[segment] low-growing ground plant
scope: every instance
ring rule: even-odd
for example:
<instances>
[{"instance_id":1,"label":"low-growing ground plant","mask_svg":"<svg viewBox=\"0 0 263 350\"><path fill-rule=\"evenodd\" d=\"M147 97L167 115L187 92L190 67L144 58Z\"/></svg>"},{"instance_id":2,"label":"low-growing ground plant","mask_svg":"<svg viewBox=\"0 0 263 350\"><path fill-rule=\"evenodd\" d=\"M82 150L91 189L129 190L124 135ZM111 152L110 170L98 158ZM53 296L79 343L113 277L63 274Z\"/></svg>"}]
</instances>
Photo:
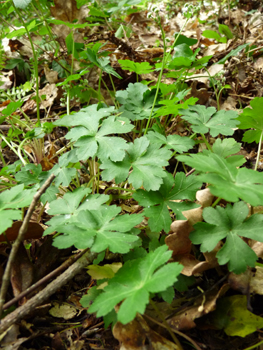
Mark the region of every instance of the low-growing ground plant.
<instances>
[{"instance_id":1,"label":"low-growing ground plant","mask_svg":"<svg viewBox=\"0 0 263 350\"><path fill-rule=\"evenodd\" d=\"M17 123L7 136L1 134L1 148L10 147L20 160L9 166L2 157L0 206L1 234L17 220L23 220L25 210L33 199L34 194L53 173L56 178L40 199L43 207L48 203L47 213L52 217L47 221L44 235L54 234L53 245L60 249L72 247L82 250L89 249L96 256L90 268L104 274L81 300L81 304L98 317L103 316L106 325L118 321L125 325L133 320L137 313L144 314L147 305L155 296L171 303L176 289L180 289L182 264L170 260L173 253L164 242L169 233L172 221L187 220L186 212L200 207L196 200L196 192L203 188L208 188L214 197L212 204L203 209L202 219L195 223L189 237L197 254L211 252L220 243L216 256L219 265L236 274L244 273L248 267L255 267L258 257L244 238L263 242L262 230L263 213L249 214L249 207L263 206L263 176L258 170L263 131L262 113L263 97L251 100L251 107L240 111L218 110L214 107L199 105L197 98L191 97L184 81L195 70L205 68L211 57L197 58L198 50L194 51L190 48L195 42L179 33L175 34L174 42L161 61L152 66L147 62L139 63L126 60L118 61L122 68L136 73L137 81L121 91L114 92L114 82L111 89L114 106L107 106L99 89L103 82L102 72L121 78L111 66L109 58L100 54L100 45L86 46L73 42L73 29L79 28L77 24L72 24L72 31L66 40L67 50L72 54L71 59L87 62L89 66L76 72L72 63L63 82L56 84L65 87L67 112L49 123L42 123L38 113L37 124L27 130ZM98 104L84 105L77 111L70 111L71 87L94 65L99 71ZM64 128L67 145L55 154L57 161L52 169L43 171L41 165L44 137L60 126ZM242 142L256 142L258 147L255 169L244 167L246 160L239 152L242 145L232 137L236 129L245 130ZM11 122L13 113L24 103L20 100L11 103L2 112L1 122ZM159 76L155 87L138 80L141 73L157 72ZM103 265L105 257L114 256L121 264L117 271ZM226 37L216 36L220 42L232 38L228 29L221 25L218 31ZM178 79L174 85L167 85L162 82L163 74ZM30 1L15 0L13 8L26 8ZM24 23L24 31L30 38L30 33L38 24ZM182 125L185 130L183 137L173 131L174 125ZM25 143L35 151L35 158L26 151ZM36 52L34 58L34 74L38 71ZM197 146L204 143L203 152L197 152ZM110 9L114 12L120 11L120 5ZM228 55L236 55L243 46ZM17 129L24 136L23 142Z\"/></svg>"}]
</instances>

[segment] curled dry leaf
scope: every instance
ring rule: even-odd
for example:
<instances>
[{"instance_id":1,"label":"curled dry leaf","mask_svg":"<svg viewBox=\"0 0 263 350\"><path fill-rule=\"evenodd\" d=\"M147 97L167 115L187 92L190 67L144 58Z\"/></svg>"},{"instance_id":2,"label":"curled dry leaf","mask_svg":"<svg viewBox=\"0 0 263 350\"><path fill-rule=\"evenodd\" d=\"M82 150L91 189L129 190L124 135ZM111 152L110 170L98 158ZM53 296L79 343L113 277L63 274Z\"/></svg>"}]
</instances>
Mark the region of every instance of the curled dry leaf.
<instances>
[{"instance_id":1,"label":"curled dry leaf","mask_svg":"<svg viewBox=\"0 0 263 350\"><path fill-rule=\"evenodd\" d=\"M190 253L192 244L189 238L189 235L193 228L189 223L188 221L182 220L175 220L171 225L171 230L175 233L173 233L169 235L165 238L165 242L169 249L173 251L173 256L178 255Z\"/></svg>"},{"instance_id":2,"label":"curled dry leaf","mask_svg":"<svg viewBox=\"0 0 263 350\"><path fill-rule=\"evenodd\" d=\"M189 254L184 254L186 255L182 255L176 256L176 262L178 262L184 266L183 270L180 273L186 276L191 276L193 275L193 271L195 268L200 262L200 261L196 259L193 255ZM198 273L196 273L196 276L201 275Z\"/></svg>"},{"instance_id":3,"label":"curled dry leaf","mask_svg":"<svg viewBox=\"0 0 263 350\"><path fill-rule=\"evenodd\" d=\"M25 240L30 239L37 239L42 237L44 230L40 224L33 222L29 222L26 234L25 235ZM22 224L22 221L17 221L13 223L12 227L8 228L5 232L5 234L1 234L0 237L0 242L5 242L7 237L8 241L14 241L17 237L20 228Z\"/></svg>"},{"instance_id":4,"label":"curled dry leaf","mask_svg":"<svg viewBox=\"0 0 263 350\"><path fill-rule=\"evenodd\" d=\"M214 197L211 193L209 188L205 188L207 189L200 190L196 192L196 198L199 203L203 208L211 206Z\"/></svg>"},{"instance_id":5,"label":"curled dry leaf","mask_svg":"<svg viewBox=\"0 0 263 350\"><path fill-rule=\"evenodd\" d=\"M205 260L200 262L194 267L192 271L192 275L200 274L205 271L219 266L218 259L217 261L216 255L217 253L221 248L223 244L221 240L211 252L202 253L204 254Z\"/></svg>"},{"instance_id":6,"label":"curled dry leaf","mask_svg":"<svg viewBox=\"0 0 263 350\"><path fill-rule=\"evenodd\" d=\"M186 218L188 221L190 225L194 225L198 222L204 221L203 220L202 214L203 210L200 206L199 208L195 208L187 211L183 211L182 213Z\"/></svg>"},{"instance_id":7,"label":"curled dry leaf","mask_svg":"<svg viewBox=\"0 0 263 350\"><path fill-rule=\"evenodd\" d=\"M188 330L194 328L196 324L194 320L210 313L215 310L216 306L217 299L224 295L229 288L228 284L224 284L219 291L213 291L206 295L202 295L195 301L194 305L174 316L167 321L172 329L181 330Z\"/></svg>"},{"instance_id":8,"label":"curled dry leaf","mask_svg":"<svg viewBox=\"0 0 263 350\"><path fill-rule=\"evenodd\" d=\"M193 228L191 224L187 221L183 220L175 220L171 225L171 231L174 232L170 234L165 238L165 242L169 249L173 251L172 256L173 260L183 265L184 267L181 273L186 276L199 275L205 271L219 266L216 256L217 253L222 246L221 240L212 251L204 253L205 261L200 261L195 258L191 253L191 249L192 245L189 235Z\"/></svg>"}]
</instances>

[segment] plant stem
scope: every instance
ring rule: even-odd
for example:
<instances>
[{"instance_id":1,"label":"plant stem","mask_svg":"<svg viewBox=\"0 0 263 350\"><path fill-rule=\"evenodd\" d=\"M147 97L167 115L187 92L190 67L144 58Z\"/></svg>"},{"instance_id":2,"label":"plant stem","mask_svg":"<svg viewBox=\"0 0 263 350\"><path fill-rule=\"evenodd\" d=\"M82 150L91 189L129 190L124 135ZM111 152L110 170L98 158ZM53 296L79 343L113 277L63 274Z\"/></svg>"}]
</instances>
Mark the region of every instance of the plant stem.
<instances>
[{"instance_id":1,"label":"plant stem","mask_svg":"<svg viewBox=\"0 0 263 350\"><path fill-rule=\"evenodd\" d=\"M19 158L23 164L25 166L27 163L23 158L21 154L15 150L15 149L7 140L1 133L0 136L10 148Z\"/></svg>"},{"instance_id":2,"label":"plant stem","mask_svg":"<svg viewBox=\"0 0 263 350\"><path fill-rule=\"evenodd\" d=\"M169 58L171 53L174 48L177 41L187 23L189 19L187 19L182 27L180 31L177 35L168 53L169 54L166 54L166 50L165 33L161 25L160 25L164 47L164 52L161 69L158 79L157 83L155 96L154 98L153 105L151 111L145 130L144 135L147 133L150 123L153 113L158 96L161 81L164 69L168 59Z\"/></svg>"},{"instance_id":3,"label":"plant stem","mask_svg":"<svg viewBox=\"0 0 263 350\"><path fill-rule=\"evenodd\" d=\"M212 207L214 207L219 203L222 198L220 197L219 196L211 206Z\"/></svg>"},{"instance_id":4,"label":"plant stem","mask_svg":"<svg viewBox=\"0 0 263 350\"><path fill-rule=\"evenodd\" d=\"M136 192L136 190L133 190L120 187L110 187L105 190L105 194L110 190L117 190L130 192L134 193L132 192Z\"/></svg>"},{"instance_id":5,"label":"plant stem","mask_svg":"<svg viewBox=\"0 0 263 350\"><path fill-rule=\"evenodd\" d=\"M209 149L212 153L213 152L211 147L207 140L206 139L205 135L203 134L201 134L202 138L203 138L204 142L206 144L208 151Z\"/></svg>"},{"instance_id":6,"label":"plant stem","mask_svg":"<svg viewBox=\"0 0 263 350\"><path fill-rule=\"evenodd\" d=\"M37 126L39 126L41 125L40 118L40 109L39 88L38 69L38 61L37 56L32 39L29 32L25 22L20 14L19 10L18 10L13 1L13 5L17 14L23 25L27 33L29 39L33 54L34 60L33 66L34 68L34 73L36 81L36 95L37 113L37 117L38 123L37 121Z\"/></svg>"},{"instance_id":7,"label":"plant stem","mask_svg":"<svg viewBox=\"0 0 263 350\"><path fill-rule=\"evenodd\" d=\"M258 347L262 344L263 344L263 340L261 340L261 341L255 344L250 347L243 349L246 350L250 350L254 349Z\"/></svg>"},{"instance_id":8,"label":"plant stem","mask_svg":"<svg viewBox=\"0 0 263 350\"><path fill-rule=\"evenodd\" d=\"M163 315L155 304L150 297L150 303L156 312L159 317L160 317L164 324L166 328L170 334L175 344L177 345L178 349L179 350L183 350L183 348L180 342L173 332L165 319Z\"/></svg>"},{"instance_id":9,"label":"plant stem","mask_svg":"<svg viewBox=\"0 0 263 350\"><path fill-rule=\"evenodd\" d=\"M260 136L259 144L258 145L258 149L256 161L255 168L254 170L257 171L259 161L261 148L262 143L263 129Z\"/></svg>"}]
</instances>

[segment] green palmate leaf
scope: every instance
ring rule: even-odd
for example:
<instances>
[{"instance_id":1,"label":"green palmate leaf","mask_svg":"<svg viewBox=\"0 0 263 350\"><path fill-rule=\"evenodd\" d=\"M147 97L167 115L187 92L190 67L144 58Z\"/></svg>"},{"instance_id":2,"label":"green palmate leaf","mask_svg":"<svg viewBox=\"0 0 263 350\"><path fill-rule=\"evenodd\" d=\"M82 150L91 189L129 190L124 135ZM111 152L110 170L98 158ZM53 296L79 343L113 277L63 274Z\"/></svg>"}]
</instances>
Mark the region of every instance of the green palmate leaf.
<instances>
[{"instance_id":1,"label":"green palmate leaf","mask_svg":"<svg viewBox=\"0 0 263 350\"><path fill-rule=\"evenodd\" d=\"M241 143L237 143L233 138L225 138L222 140L219 138L218 138L213 145L212 150L213 148L213 152L220 156L224 158L229 156L240 151Z\"/></svg>"},{"instance_id":2,"label":"green palmate leaf","mask_svg":"<svg viewBox=\"0 0 263 350\"><path fill-rule=\"evenodd\" d=\"M15 175L15 179L26 186L34 184L37 184L33 187L37 190L46 181L49 175L49 173L47 172L43 172L40 164L37 165L33 164L27 164ZM56 199L56 195L59 191L57 187L53 185L49 187L41 197L41 202L43 203L50 202Z\"/></svg>"},{"instance_id":3,"label":"green palmate leaf","mask_svg":"<svg viewBox=\"0 0 263 350\"><path fill-rule=\"evenodd\" d=\"M256 214L251 216L246 220L249 210L247 205L243 202L237 202L232 207L229 203L225 209L218 206L215 208L210 207L203 210L203 217L206 222L194 225L195 231L190 234L190 238L194 244L201 244L201 252L212 251L220 240L226 238L226 242L216 255L218 259L219 264L223 265L227 263L229 270L237 274L244 272L248 266L254 267L258 256L255 253L240 237L244 237L263 242L262 232L263 216L262 214Z\"/></svg>"},{"instance_id":4,"label":"green palmate leaf","mask_svg":"<svg viewBox=\"0 0 263 350\"><path fill-rule=\"evenodd\" d=\"M125 91L118 91L116 94L116 98L122 106L120 107L119 112L121 112L123 117L127 118L133 121L137 120L141 120L149 117L151 113L152 108L155 96L155 90L150 91L148 87L141 83L136 83L134 84L130 83ZM154 111L157 109L155 107Z\"/></svg>"},{"instance_id":5,"label":"green palmate leaf","mask_svg":"<svg viewBox=\"0 0 263 350\"><path fill-rule=\"evenodd\" d=\"M189 106L187 110L178 110L182 115L182 119L186 120L193 125L191 125L193 132L204 134L210 132L211 136L215 137L220 134L225 135L232 135L234 132L234 128L240 123L237 119L238 115L236 111L229 111L221 110L217 112L214 107L207 107L201 105Z\"/></svg>"},{"instance_id":6,"label":"green palmate leaf","mask_svg":"<svg viewBox=\"0 0 263 350\"><path fill-rule=\"evenodd\" d=\"M252 128L256 130L250 130L245 132L242 140L249 143L256 141L255 142L259 143L261 132L262 134L263 128L263 117L262 113L263 107L263 97L260 98L256 97L250 103L250 104L252 108L247 108L243 110L243 114L242 112L237 119L238 120L240 121L239 128L241 129L245 129Z\"/></svg>"},{"instance_id":7,"label":"green palmate leaf","mask_svg":"<svg viewBox=\"0 0 263 350\"><path fill-rule=\"evenodd\" d=\"M231 155L239 152L240 151L241 143L237 143L234 139L230 138L226 138L222 140L218 138L213 145L212 149L214 153L224 158L228 157L227 160L227 162L232 164L233 166L238 167L245 163L246 159L241 155L235 155L231 157L229 157Z\"/></svg>"},{"instance_id":8,"label":"green palmate leaf","mask_svg":"<svg viewBox=\"0 0 263 350\"><path fill-rule=\"evenodd\" d=\"M57 164L49 171L50 175L52 174L56 175L55 182L55 184L57 187L61 185L65 187L67 187L70 183L73 177L74 178L76 175L76 169L70 168L62 167L61 168L59 164Z\"/></svg>"},{"instance_id":9,"label":"green palmate leaf","mask_svg":"<svg viewBox=\"0 0 263 350\"><path fill-rule=\"evenodd\" d=\"M150 294L160 292L165 290L175 282L183 267L177 263L173 263L163 266L171 256L172 252L167 250L167 246L164 245L149 253L146 257L139 259L126 262L123 267L119 270L113 278L109 280L108 286L104 288L104 290L95 300L89 309L89 312L97 312L97 317L104 316L111 312L117 304L124 300L120 307L117 315L118 319L121 323L126 324L134 319L137 312L143 314L148 303Z\"/></svg>"},{"instance_id":10,"label":"green palmate leaf","mask_svg":"<svg viewBox=\"0 0 263 350\"><path fill-rule=\"evenodd\" d=\"M113 161L122 160L125 155L125 150L127 147L126 141L124 139L110 135L130 132L133 128L128 119L122 117L110 116L110 115L114 110L114 108L102 108L97 111L97 107L93 105L83 109L73 116L66 116L61 120L55 122L56 125L73 126L77 126L69 132L66 137L75 142L77 160L87 159L91 157L97 156L101 159L105 159L109 158ZM101 125L99 125L100 121L103 117L108 117L102 121Z\"/></svg>"},{"instance_id":11,"label":"green palmate leaf","mask_svg":"<svg viewBox=\"0 0 263 350\"><path fill-rule=\"evenodd\" d=\"M146 74L154 71L155 69L148 63L150 62L144 62L138 63L140 62L135 62L128 60L118 60L119 63L124 70L129 70L130 72L134 72L139 75L142 74Z\"/></svg>"},{"instance_id":12,"label":"green palmate leaf","mask_svg":"<svg viewBox=\"0 0 263 350\"><path fill-rule=\"evenodd\" d=\"M6 231L7 228L12 226L14 220L21 220L22 216L22 211L18 209L29 205L31 202L35 193L35 190L25 190L23 185L17 185L10 189L11 190L6 190L0 194L0 223L1 221L0 230L0 234Z\"/></svg>"},{"instance_id":13,"label":"green palmate leaf","mask_svg":"<svg viewBox=\"0 0 263 350\"><path fill-rule=\"evenodd\" d=\"M56 228L57 232L61 232L65 235L54 238L54 246L55 246L61 249L74 245L77 249L83 249L90 247L93 252L101 252L108 248L112 253L126 253L133 247L132 243L138 241L138 236L126 233L132 230L131 229L142 221L142 214L131 215L127 214L120 216L116 216L122 209L113 205L111 206L100 206L95 210L83 210L79 211L74 223L68 225L62 224Z\"/></svg>"},{"instance_id":14,"label":"green palmate leaf","mask_svg":"<svg viewBox=\"0 0 263 350\"><path fill-rule=\"evenodd\" d=\"M161 116L170 115L168 114L177 115L179 110L183 109L187 109L189 105L195 105L195 104L198 100L198 98L191 97L182 103L181 104L181 99L180 99L176 96L171 100L165 100L159 101L159 104L163 104L165 106L160 107L157 111L155 115L156 117Z\"/></svg>"},{"instance_id":15,"label":"green palmate leaf","mask_svg":"<svg viewBox=\"0 0 263 350\"><path fill-rule=\"evenodd\" d=\"M160 186L163 182L163 178L167 175L163 167L168 165L168 160L171 156L171 152L167 149L161 148L161 150L157 144L150 144L149 140L145 136L135 140L134 143L129 143L127 149L125 157L122 162L113 162L110 160L105 160L102 162L101 169L104 169L102 176L103 180L110 181L115 178L115 182L119 183L126 180L128 178L129 183L132 183L133 187L137 189L143 186L147 191L151 190L155 191L159 189ZM132 171L130 172L131 167Z\"/></svg>"},{"instance_id":16,"label":"green palmate leaf","mask_svg":"<svg viewBox=\"0 0 263 350\"><path fill-rule=\"evenodd\" d=\"M39 183L39 177L42 172L42 168L40 164L37 165L33 164L27 164L21 169L22 170L15 175L15 179L19 182L23 183L26 187L27 186L31 184Z\"/></svg>"},{"instance_id":17,"label":"green palmate leaf","mask_svg":"<svg viewBox=\"0 0 263 350\"><path fill-rule=\"evenodd\" d=\"M236 202L240 200L240 198L254 206L261 205L263 204L263 179L262 174L246 168L237 169L234 165L231 164L231 157L225 159L216 154L206 150L202 153L194 154L190 156L181 155L177 156L177 160L184 162L202 173L199 176L200 180L209 183L209 186L211 193L218 197L221 197L230 202Z\"/></svg>"},{"instance_id":18,"label":"green palmate leaf","mask_svg":"<svg viewBox=\"0 0 263 350\"><path fill-rule=\"evenodd\" d=\"M194 201L196 192L202 184L195 176L186 177L184 173L177 173L175 179L168 172L164 179L163 183L158 191L151 191L147 192L143 190L138 190L134 195L134 199L138 201L140 205L145 206L144 215L149 218L148 224L153 232L159 232L163 229L167 234L170 230L170 226L172 222L168 208L171 208L176 215L176 219L185 219L181 212L187 210L198 207L195 203L176 202L174 201L189 199L187 200Z\"/></svg>"},{"instance_id":19,"label":"green palmate leaf","mask_svg":"<svg viewBox=\"0 0 263 350\"><path fill-rule=\"evenodd\" d=\"M100 206L108 201L109 197L108 195L102 195L98 194L90 195L91 190L87 188L80 187L72 192L68 192L62 197L64 198L59 198L50 203L48 211L49 215L57 215L47 222L50 227L45 231L45 235L49 234L56 230L61 224L65 224L74 223L78 221L77 217L81 210L97 210ZM84 196L86 197L83 203L80 204Z\"/></svg>"},{"instance_id":20,"label":"green palmate leaf","mask_svg":"<svg viewBox=\"0 0 263 350\"><path fill-rule=\"evenodd\" d=\"M191 139L187 137L182 137L178 135L169 135L167 138L163 135L157 132L150 131L146 136L148 140L152 143L157 143L160 147L164 144L166 149L171 149L179 153L187 152L190 149L194 146L195 142Z\"/></svg>"}]
</instances>

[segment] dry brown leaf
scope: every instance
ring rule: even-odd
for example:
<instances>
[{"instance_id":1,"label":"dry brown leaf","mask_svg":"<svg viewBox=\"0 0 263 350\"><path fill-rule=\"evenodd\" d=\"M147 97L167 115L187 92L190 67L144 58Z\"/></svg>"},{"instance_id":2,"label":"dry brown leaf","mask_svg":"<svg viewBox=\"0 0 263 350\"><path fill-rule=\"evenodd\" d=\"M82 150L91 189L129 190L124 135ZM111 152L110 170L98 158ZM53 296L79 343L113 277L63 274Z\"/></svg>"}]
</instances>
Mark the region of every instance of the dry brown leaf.
<instances>
[{"instance_id":1,"label":"dry brown leaf","mask_svg":"<svg viewBox=\"0 0 263 350\"><path fill-rule=\"evenodd\" d=\"M224 110L237 110L237 100L236 98L232 96L228 96L227 98L221 106L221 109Z\"/></svg>"},{"instance_id":2,"label":"dry brown leaf","mask_svg":"<svg viewBox=\"0 0 263 350\"><path fill-rule=\"evenodd\" d=\"M51 84L56 84L58 81L58 72L56 71L51 70L46 66L44 66L44 70L47 81Z\"/></svg>"},{"instance_id":3,"label":"dry brown leaf","mask_svg":"<svg viewBox=\"0 0 263 350\"><path fill-rule=\"evenodd\" d=\"M261 242L256 241L252 240L249 243L250 246L259 258L263 258L263 243Z\"/></svg>"},{"instance_id":4,"label":"dry brown leaf","mask_svg":"<svg viewBox=\"0 0 263 350\"><path fill-rule=\"evenodd\" d=\"M204 295L197 299L192 307L187 308L189 309L184 310L177 315L168 320L167 321L169 325L173 328L177 330L188 330L196 326L194 320L203 316L215 310L216 306L216 302L218 298L225 294L229 287L227 284L224 284L218 292L212 291L208 295Z\"/></svg>"},{"instance_id":5,"label":"dry brown leaf","mask_svg":"<svg viewBox=\"0 0 263 350\"><path fill-rule=\"evenodd\" d=\"M30 260L26 250L23 244L24 243L21 243L15 259L12 265L11 272L11 276L10 280L12 287L14 296L16 297L17 296L22 292L32 285L34 280L34 268L32 263ZM25 303L26 299L24 298L19 301L20 305L24 303Z\"/></svg>"},{"instance_id":6,"label":"dry brown leaf","mask_svg":"<svg viewBox=\"0 0 263 350\"><path fill-rule=\"evenodd\" d=\"M189 97L193 97L198 98L198 104L202 105L206 105L208 102L210 95L211 97L211 92L208 91L206 86L203 87L198 89L197 88L198 81L196 80L194 80L191 86L191 92L189 96Z\"/></svg>"},{"instance_id":7,"label":"dry brown leaf","mask_svg":"<svg viewBox=\"0 0 263 350\"><path fill-rule=\"evenodd\" d=\"M173 256L177 255L181 255L185 254L190 253L192 244L189 238L189 234L193 229L191 225L185 220L175 220L171 225L171 230L175 233L173 233L169 235L165 238L165 242L169 248L169 249L173 251Z\"/></svg>"},{"instance_id":8,"label":"dry brown leaf","mask_svg":"<svg viewBox=\"0 0 263 350\"><path fill-rule=\"evenodd\" d=\"M192 275L200 274L207 270L214 268L219 266L218 259L217 261L216 255L217 253L221 248L223 244L222 242L219 242L214 249L210 252L203 253L204 257L205 257L205 261L202 261L197 264L196 265L193 269L192 271Z\"/></svg>"},{"instance_id":9,"label":"dry brown leaf","mask_svg":"<svg viewBox=\"0 0 263 350\"><path fill-rule=\"evenodd\" d=\"M35 222L29 222L27 230L25 236L25 240L30 239L37 239L42 237L44 230L41 225ZM17 238L17 236L20 228L22 224L22 221L17 221L13 223L12 227L9 228L5 231L5 235L3 234L0 235L0 242L2 242L6 241L6 237L10 242L13 241Z\"/></svg>"},{"instance_id":10,"label":"dry brown leaf","mask_svg":"<svg viewBox=\"0 0 263 350\"><path fill-rule=\"evenodd\" d=\"M74 0L54 0L54 5L56 6L50 7L50 11L53 17L62 21L69 22L71 22L76 19L79 19L79 15L80 11L77 7L77 2Z\"/></svg>"},{"instance_id":11,"label":"dry brown leaf","mask_svg":"<svg viewBox=\"0 0 263 350\"><path fill-rule=\"evenodd\" d=\"M207 189L200 190L196 192L196 198L199 203L203 208L211 206L214 197L211 193L209 188L205 188Z\"/></svg>"},{"instance_id":12,"label":"dry brown leaf","mask_svg":"<svg viewBox=\"0 0 263 350\"><path fill-rule=\"evenodd\" d=\"M261 295L263 295L263 267L258 266L254 269L252 269L248 268L244 273L237 275L233 273L229 274L228 282L231 288L235 290L237 290L243 294L253 293Z\"/></svg>"},{"instance_id":13,"label":"dry brown leaf","mask_svg":"<svg viewBox=\"0 0 263 350\"><path fill-rule=\"evenodd\" d=\"M190 225L194 225L198 222L204 221L203 220L202 214L203 210L200 206L199 208L195 208L187 211L183 211L182 213L186 218L188 221Z\"/></svg>"},{"instance_id":14,"label":"dry brown leaf","mask_svg":"<svg viewBox=\"0 0 263 350\"><path fill-rule=\"evenodd\" d=\"M123 350L174 350L178 349L176 345L152 330L150 328L144 319L141 315L137 314L136 318L131 322L125 325L124 325L119 322L116 323L113 329L113 334L115 338L119 341L121 345L120 349Z\"/></svg>"}]
</instances>

